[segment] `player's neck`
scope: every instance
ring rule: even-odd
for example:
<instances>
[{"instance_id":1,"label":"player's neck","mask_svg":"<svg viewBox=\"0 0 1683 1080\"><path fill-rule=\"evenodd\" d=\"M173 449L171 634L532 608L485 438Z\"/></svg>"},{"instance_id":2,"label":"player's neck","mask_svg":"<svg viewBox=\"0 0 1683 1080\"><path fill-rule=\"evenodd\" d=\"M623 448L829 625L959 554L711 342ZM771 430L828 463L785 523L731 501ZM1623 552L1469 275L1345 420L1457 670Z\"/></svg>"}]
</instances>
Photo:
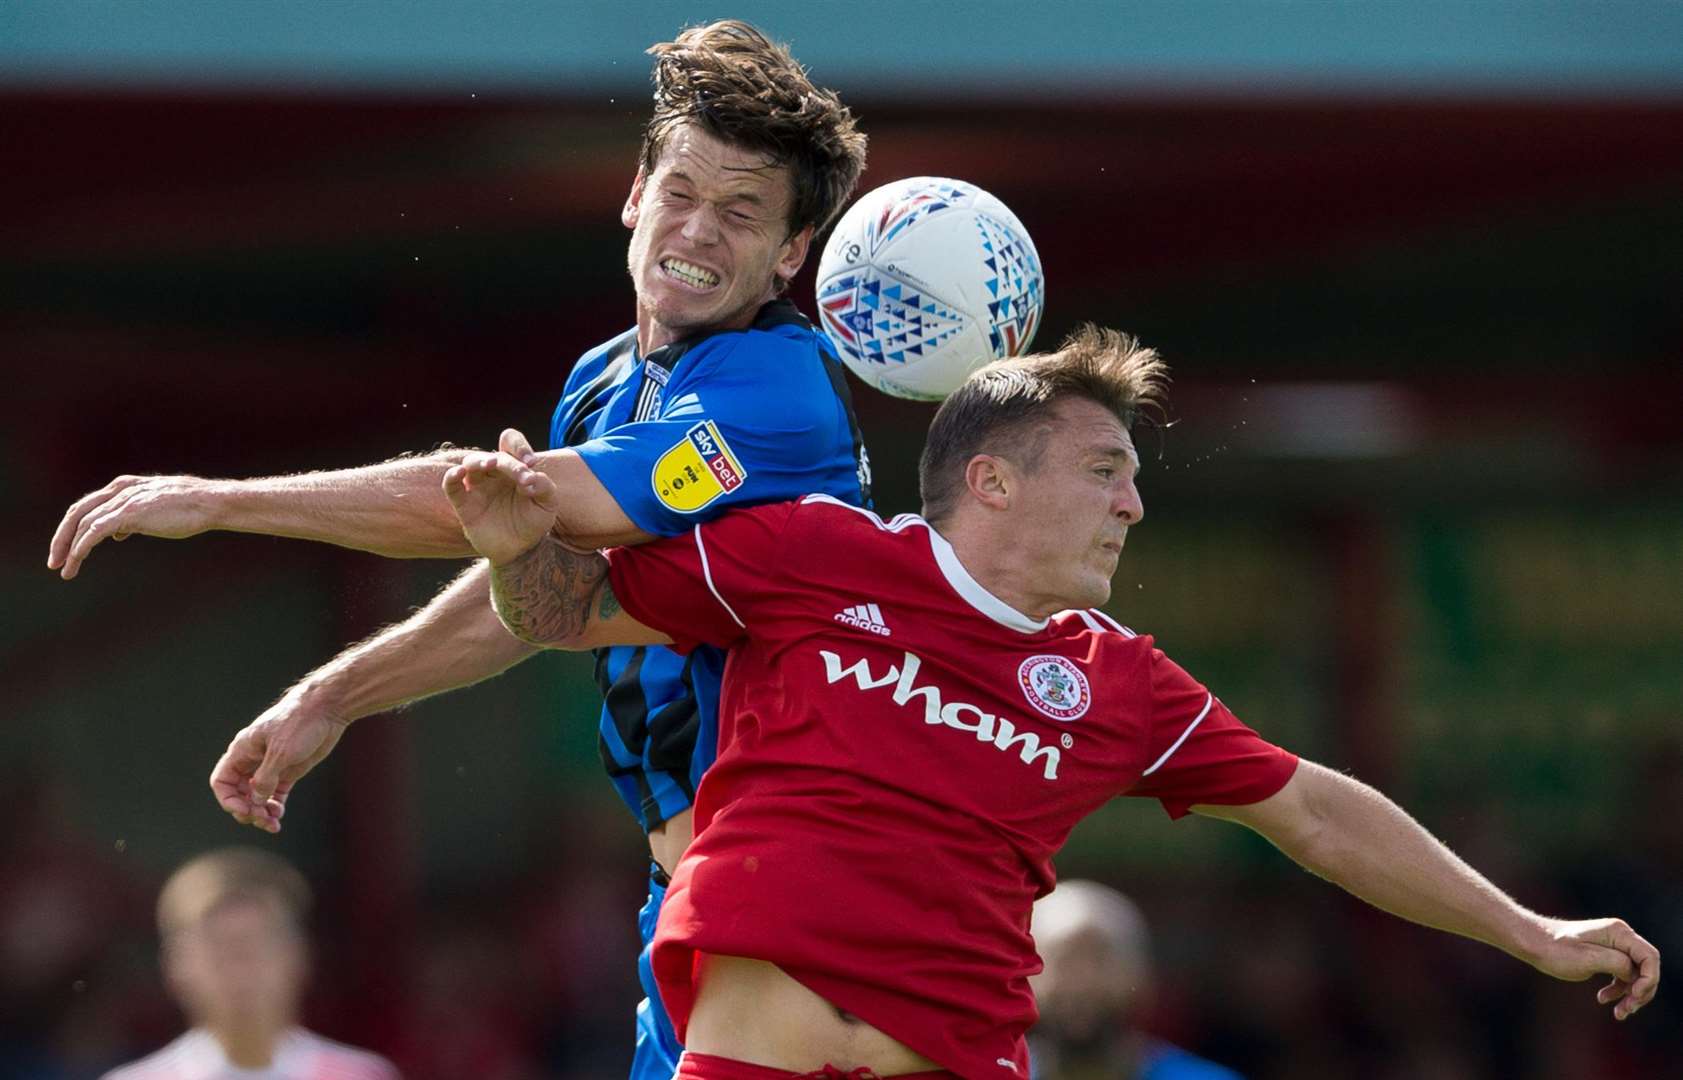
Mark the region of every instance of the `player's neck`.
<instances>
[{"instance_id":1,"label":"player's neck","mask_svg":"<svg viewBox=\"0 0 1683 1080\"><path fill-rule=\"evenodd\" d=\"M259 1069L271 1066L283 1035L295 1025L288 1023L277 1027L264 1024L209 1024L203 1025L216 1040L231 1064L242 1069Z\"/></svg>"},{"instance_id":2,"label":"player's neck","mask_svg":"<svg viewBox=\"0 0 1683 1080\"><path fill-rule=\"evenodd\" d=\"M764 304L775 298L775 293L768 293L762 302L745 308L710 325L700 326L695 325L669 326L639 303L637 324L638 342L638 355L643 356L673 343L705 334L747 329L752 326Z\"/></svg>"},{"instance_id":3,"label":"player's neck","mask_svg":"<svg viewBox=\"0 0 1683 1080\"><path fill-rule=\"evenodd\" d=\"M654 320L640 310L638 322L638 356L642 357L694 333L696 331L685 331L670 327Z\"/></svg>"},{"instance_id":4,"label":"player's neck","mask_svg":"<svg viewBox=\"0 0 1683 1080\"><path fill-rule=\"evenodd\" d=\"M935 529L951 546L959 562L975 582L1003 603L1032 620L1043 620L1071 606L1058 598L1024 585L1034 581L1033 566L1025 566L1021 551L1006 537L996 535L989 522L980 522L956 513Z\"/></svg>"}]
</instances>

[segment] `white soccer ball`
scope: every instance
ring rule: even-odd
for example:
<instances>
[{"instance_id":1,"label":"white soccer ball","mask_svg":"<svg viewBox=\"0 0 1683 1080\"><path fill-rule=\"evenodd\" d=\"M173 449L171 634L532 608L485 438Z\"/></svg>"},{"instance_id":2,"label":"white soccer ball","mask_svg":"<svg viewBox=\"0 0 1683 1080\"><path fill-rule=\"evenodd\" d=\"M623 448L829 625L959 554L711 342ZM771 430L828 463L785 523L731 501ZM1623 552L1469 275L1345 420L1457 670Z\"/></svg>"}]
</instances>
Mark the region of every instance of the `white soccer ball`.
<instances>
[{"instance_id":1,"label":"white soccer ball","mask_svg":"<svg viewBox=\"0 0 1683 1080\"><path fill-rule=\"evenodd\" d=\"M861 197L841 218L822 254L817 275L817 306L823 327L845 364L868 385L894 396L924 400L941 400L982 364L1027 351L1040 321L1044 303L1044 280L1039 256L1024 226L1003 202L964 180L920 176L884 185Z\"/></svg>"}]
</instances>

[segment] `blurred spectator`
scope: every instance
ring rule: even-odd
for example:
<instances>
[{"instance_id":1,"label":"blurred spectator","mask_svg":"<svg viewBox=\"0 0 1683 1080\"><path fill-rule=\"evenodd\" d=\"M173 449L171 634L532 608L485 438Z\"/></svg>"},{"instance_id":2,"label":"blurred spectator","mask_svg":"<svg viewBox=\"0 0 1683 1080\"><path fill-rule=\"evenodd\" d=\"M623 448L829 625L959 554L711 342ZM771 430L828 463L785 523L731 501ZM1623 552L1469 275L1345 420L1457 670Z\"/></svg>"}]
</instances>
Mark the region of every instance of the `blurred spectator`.
<instances>
[{"instance_id":1,"label":"blurred spectator","mask_svg":"<svg viewBox=\"0 0 1683 1080\"><path fill-rule=\"evenodd\" d=\"M1040 1008L1040 1020L1029 1036L1034 1075L1039 1080L1237 1080L1239 1075L1154 1037L1141 1028L1141 1020L1152 1003L1154 976L1147 928L1139 909L1118 891L1091 881L1069 880L1035 904L1032 929L1045 969L1031 980Z\"/></svg>"},{"instance_id":2,"label":"blurred spectator","mask_svg":"<svg viewBox=\"0 0 1683 1080\"><path fill-rule=\"evenodd\" d=\"M224 848L196 857L179 868L164 885L156 907L164 972L170 991L192 1024L191 1029L159 1051L107 1075L110 1080L306 1080L329 1075L341 1080L397 1080L396 1068L379 1056L325 1039L299 1027L298 1020L310 963L303 923L312 898L302 874L276 856L251 848Z\"/></svg>"}]
</instances>

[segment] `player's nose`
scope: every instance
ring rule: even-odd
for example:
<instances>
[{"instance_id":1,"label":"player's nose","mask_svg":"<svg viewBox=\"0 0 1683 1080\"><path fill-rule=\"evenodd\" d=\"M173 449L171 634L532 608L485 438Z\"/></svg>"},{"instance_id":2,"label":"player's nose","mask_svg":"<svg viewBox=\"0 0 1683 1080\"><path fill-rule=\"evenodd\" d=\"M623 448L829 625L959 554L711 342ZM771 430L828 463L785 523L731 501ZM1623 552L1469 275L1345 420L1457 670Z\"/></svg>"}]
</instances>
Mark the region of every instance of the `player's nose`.
<instances>
[{"instance_id":1,"label":"player's nose","mask_svg":"<svg viewBox=\"0 0 1683 1080\"><path fill-rule=\"evenodd\" d=\"M716 241L719 235L720 226L717 211L707 203L699 203L687 214L681 234L685 239L698 244L710 244Z\"/></svg>"},{"instance_id":2,"label":"player's nose","mask_svg":"<svg viewBox=\"0 0 1683 1080\"><path fill-rule=\"evenodd\" d=\"M1123 486L1113 506L1113 512L1129 526L1137 525L1144 517L1143 501L1136 485L1130 481Z\"/></svg>"}]
</instances>

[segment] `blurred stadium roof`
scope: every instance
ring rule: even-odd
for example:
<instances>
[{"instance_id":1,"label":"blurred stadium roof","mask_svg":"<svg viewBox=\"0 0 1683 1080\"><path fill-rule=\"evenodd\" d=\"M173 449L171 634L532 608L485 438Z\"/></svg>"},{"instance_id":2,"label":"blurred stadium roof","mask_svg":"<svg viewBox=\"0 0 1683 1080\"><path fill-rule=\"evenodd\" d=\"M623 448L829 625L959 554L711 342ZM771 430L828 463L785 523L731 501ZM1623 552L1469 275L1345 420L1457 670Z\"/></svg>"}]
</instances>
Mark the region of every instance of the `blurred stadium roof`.
<instances>
[{"instance_id":1,"label":"blurred stadium roof","mask_svg":"<svg viewBox=\"0 0 1683 1080\"><path fill-rule=\"evenodd\" d=\"M843 5L795 5L773 0L738 0L722 8L672 1L558 3L551 0L443 0L229 3L188 0L13 0L0 6L0 82L29 85L69 82L420 92L632 90L647 84L643 45L669 37L680 25L728 15L747 18L790 43L823 80L844 90L865 79L1000 94L1241 88L1255 92L1560 93L1683 94L1683 5L1662 0L1559 0L1526 3L1449 0L1309 2L1281 0L1061 0L1032 4L994 0L952 4L865 2Z\"/></svg>"}]
</instances>

